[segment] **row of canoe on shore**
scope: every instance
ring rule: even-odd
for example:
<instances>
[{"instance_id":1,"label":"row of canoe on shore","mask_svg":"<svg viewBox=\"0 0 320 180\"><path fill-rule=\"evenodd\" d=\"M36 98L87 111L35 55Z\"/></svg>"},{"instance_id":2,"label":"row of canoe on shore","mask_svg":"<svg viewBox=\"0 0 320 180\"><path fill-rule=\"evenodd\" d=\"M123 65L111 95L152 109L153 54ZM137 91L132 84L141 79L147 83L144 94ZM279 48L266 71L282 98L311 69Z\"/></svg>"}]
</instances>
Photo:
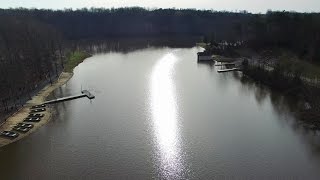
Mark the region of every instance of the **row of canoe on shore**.
<instances>
[{"instance_id":1,"label":"row of canoe on shore","mask_svg":"<svg viewBox=\"0 0 320 180\"><path fill-rule=\"evenodd\" d=\"M5 138L14 139L18 137L19 135L19 133L25 133L27 132L34 127L34 124L31 123L34 123L39 122L44 115L45 114L39 114L39 112L43 112L46 111L46 105L42 104L40 105L33 106L30 108L30 112L27 118L26 118L22 121L24 122L18 123L9 131L4 131L0 132L0 136Z\"/></svg>"}]
</instances>

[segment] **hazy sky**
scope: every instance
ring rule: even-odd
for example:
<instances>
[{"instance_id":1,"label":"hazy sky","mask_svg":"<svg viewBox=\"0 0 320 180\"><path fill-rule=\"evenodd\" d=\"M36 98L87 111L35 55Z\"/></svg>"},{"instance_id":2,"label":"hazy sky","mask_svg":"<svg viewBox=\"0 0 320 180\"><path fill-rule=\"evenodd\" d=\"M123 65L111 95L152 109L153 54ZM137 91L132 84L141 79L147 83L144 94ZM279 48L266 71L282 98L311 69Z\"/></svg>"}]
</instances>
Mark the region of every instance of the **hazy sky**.
<instances>
[{"instance_id":1,"label":"hazy sky","mask_svg":"<svg viewBox=\"0 0 320 180\"><path fill-rule=\"evenodd\" d=\"M72 8L74 9L86 7L88 8L93 7L102 7L109 8L114 7L137 6L153 8L190 8L203 9L226 10L230 11L241 10L246 10L250 12L260 12L265 13L268 9L277 10L292 10L302 12L320 12L320 0L0 0L0 8L21 7L31 8L33 7L38 8L57 9Z\"/></svg>"}]
</instances>

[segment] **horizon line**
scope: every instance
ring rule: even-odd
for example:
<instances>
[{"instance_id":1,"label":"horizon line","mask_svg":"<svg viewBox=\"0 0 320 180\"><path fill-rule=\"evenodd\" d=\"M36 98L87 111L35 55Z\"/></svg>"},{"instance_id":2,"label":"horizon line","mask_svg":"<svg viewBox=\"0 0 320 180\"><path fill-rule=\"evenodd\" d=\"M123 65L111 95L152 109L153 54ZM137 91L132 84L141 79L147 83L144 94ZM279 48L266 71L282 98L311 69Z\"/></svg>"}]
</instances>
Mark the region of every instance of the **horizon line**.
<instances>
[{"instance_id":1,"label":"horizon line","mask_svg":"<svg viewBox=\"0 0 320 180\"><path fill-rule=\"evenodd\" d=\"M320 13L320 12L312 11L306 11L286 10L277 10L269 9L264 12L252 12L248 10L241 10L237 9L233 10L218 10L211 8L211 9L191 8L187 8L169 7L165 8L159 7L151 7L133 6L113 7L97 7L93 6L89 7L82 7L74 8L70 7L58 8L51 8L31 7L26 7L18 6L16 7L8 7L6 8L0 7L1 10L15 10L19 9L34 10L43 10L62 11L68 10L75 11L83 10L88 9L86 10L97 9L109 10L116 9L135 8L140 8L148 11L161 10L187 10L202 11L219 12L239 13L256 14L266 14L269 12L281 12L300 13L305 13L309 14Z\"/></svg>"}]
</instances>

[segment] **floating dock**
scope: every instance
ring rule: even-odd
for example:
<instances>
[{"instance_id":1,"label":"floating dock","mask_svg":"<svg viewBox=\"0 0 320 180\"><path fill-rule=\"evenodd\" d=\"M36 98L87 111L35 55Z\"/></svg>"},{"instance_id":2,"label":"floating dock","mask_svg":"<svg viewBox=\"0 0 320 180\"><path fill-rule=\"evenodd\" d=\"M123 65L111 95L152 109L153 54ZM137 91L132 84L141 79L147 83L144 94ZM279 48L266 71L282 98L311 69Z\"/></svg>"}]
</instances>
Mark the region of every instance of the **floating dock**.
<instances>
[{"instance_id":1,"label":"floating dock","mask_svg":"<svg viewBox=\"0 0 320 180\"><path fill-rule=\"evenodd\" d=\"M65 97L60 98L44 102L44 104L51 104L60 102L67 101L80 98L87 97L89 99L93 99L96 97L88 91L86 90L82 90L81 93L83 94L71 96Z\"/></svg>"},{"instance_id":2,"label":"floating dock","mask_svg":"<svg viewBox=\"0 0 320 180\"><path fill-rule=\"evenodd\" d=\"M217 70L218 73L228 72L233 71L240 71L240 69L238 68L230 68L232 69L227 69Z\"/></svg>"},{"instance_id":3,"label":"floating dock","mask_svg":"<svg viewBox=\"0 0 320 180\"><path fill-rule=\"evenodd\" d=\"M81 93L86 95L89 99L94 99L95 97L95 96L91 94L88 90L82 90Z\"/></svg>"},{"instance_id":4,"label":"floating dock","mask_svg":"<svg viewBox=\"0 0 320 180\"><path fill-rule=\"evenodd\" d=\"M233 65L237 65L234 63L220 63L222 64L217 64L214 66L224 66Z\"/></svg>"}]
</instances>

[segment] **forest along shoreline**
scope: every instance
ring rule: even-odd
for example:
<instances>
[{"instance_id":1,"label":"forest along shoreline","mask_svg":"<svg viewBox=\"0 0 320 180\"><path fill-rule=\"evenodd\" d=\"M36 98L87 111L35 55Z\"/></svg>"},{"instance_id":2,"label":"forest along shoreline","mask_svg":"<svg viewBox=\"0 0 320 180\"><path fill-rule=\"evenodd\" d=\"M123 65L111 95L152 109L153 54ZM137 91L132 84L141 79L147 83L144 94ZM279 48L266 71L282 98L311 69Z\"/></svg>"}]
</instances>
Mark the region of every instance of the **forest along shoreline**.
<instances>
[{"instance_id":1,"label":"forest along shoreline","mask_svg":"<svg viewBox=\"0 0 320 180\"><path fill-rule=\"evenodd\" d=\"M317 64L313 64L302 59L288 49L272 48L255 49L243 42L234 42L230 43L224 42L217 43L213 41L210 43L204 43L201 45L205 50L206 53L213 55L214 59L219 62L230 62L237 64L238 68L242 71L243 77L248 77L254 81L269 87L274 90L279 92L283 95L292 97L297 101L296 108L293 112L296 116L300 124L304 126L305 128L317 131L320 130L320 123L319 119L320 115L320 65Z\"/></svg>"},{"instance_id":2,"label":"forest along shoreline","mask_svg":"<svg viewBox=\"0 0 320 180\"><path fill-rule=\"evenodd\" d=\"M19 123L22 123L25 118L27 118L30 112L30 107L43 104L48 96L56 89L67 83L69 79L73 76L73 70L77 65L81 63L87 58L91 56L90 54L81 51L73 52L67 60L65 64L63 72L61 72L59 76L55 82L51 84L49 83L28 101L19 109L3 122L0 126L0 132L7 131L12 131L13 127ZM28 132L24 133L19 132L19 136L17 138L11 139L3 137L0 137L0 147L10 144L24 138L37 130L42 126L48 123L51 119L53 114L53 110L51 106L47 106L45 111L40 113L44 115L39 122L32 123L34 127L29 130Z\"/></svg>"}]
</instances>

